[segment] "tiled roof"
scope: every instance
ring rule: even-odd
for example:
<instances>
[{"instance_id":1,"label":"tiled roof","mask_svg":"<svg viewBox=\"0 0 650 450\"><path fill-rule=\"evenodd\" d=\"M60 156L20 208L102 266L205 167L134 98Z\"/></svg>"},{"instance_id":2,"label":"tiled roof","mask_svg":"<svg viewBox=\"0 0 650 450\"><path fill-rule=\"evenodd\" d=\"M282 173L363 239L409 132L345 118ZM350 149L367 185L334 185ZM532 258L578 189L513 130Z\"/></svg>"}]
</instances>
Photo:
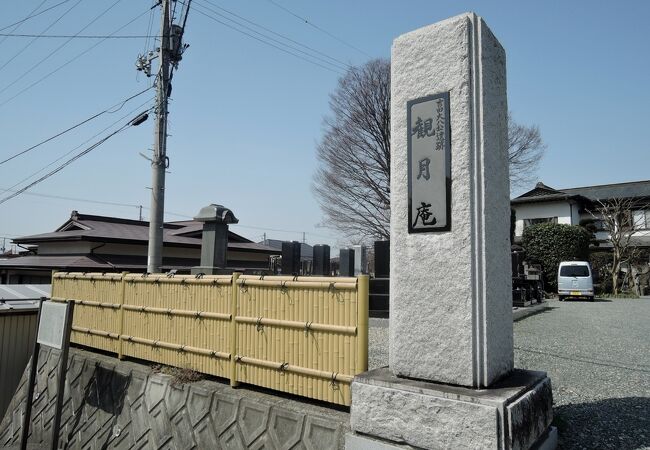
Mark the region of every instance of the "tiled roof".
<instances>
[{"instance_id":1,"label":"tiled roof","mask_svg":"<svg viewBox=\"0 0 650 450\"><path fill-rule=\"evenodd\" d=\"M510 201L514 204L541 202L556 201L573 199L586 202L596 200L606 200L614 198L650 198L650 180L644 181L591 186L563 189L555 189L538 182L535 188Z\"/></svg>"},{"instance_id":2,"label":"tiled roof","mask_svg":"<svg viewBox=\"0 0 650 450\"><path fill-rule=\"evenodd\" d=\"M143 243L148 242L149 222L111 217L80 214L74 210L70 219L54 232L19 237L12 240L20 244L33 244L50 241L89 240L93 241ZM184 221L164 223L163 243L168 246L177 246L193 248L200 248L202 223L195 221L188 220ZM276 253L275 249L260 244L256 244L242 236L229 231L229 239L228 248L232 250L239 250L271 253Z\"/></svg>"},{"instance_id":3,"label":"tiled roof","mask_svg":"<svg viewBox=\"0 0 650 450\"><path fill-rule=\"evenodd\" d=\"M650 197L650 180L624 183L602 185L563 189L561 191L571 194L584 196L592 200L603 200L615 198L637 198Z\"/></svg>"},{"instance_id":4,"label":"tiled roof","mask_svg":"<svg viewBox=\"0 0 650 450\"><path fill-rule=\"evenodd\" d=\"M0 269L12 268L16 269L23 268L47 270L84 271L107 272L132 271L147 271L147 255L94 255L30 255L12 259L0 260ZM176 258L164 257L162 267L164 271L175 269L187 270L195 266L199 266L200 258ZM264 261L232 261L228 260L228 270L247 269L266 269L268 264Z\"/></svg>"}]
</instances>

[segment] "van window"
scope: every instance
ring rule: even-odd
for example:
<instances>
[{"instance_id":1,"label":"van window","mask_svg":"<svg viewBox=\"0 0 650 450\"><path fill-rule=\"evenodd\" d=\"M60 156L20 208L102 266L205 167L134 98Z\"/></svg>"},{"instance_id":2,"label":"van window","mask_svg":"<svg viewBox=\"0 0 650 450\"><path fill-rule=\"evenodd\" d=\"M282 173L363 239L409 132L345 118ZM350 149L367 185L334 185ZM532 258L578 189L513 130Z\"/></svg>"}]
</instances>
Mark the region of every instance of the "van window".
<instances>
[{"instance_id":1,"label":"van window","mask_svg":"<svg viewBox=\"0 0 650 450\"><path fill-rule=\"evenodd\" d=\"M588 267L584 265L572 265L570 266L562 266L560 272L560 276L571 277L589 277L589 272Z\"/></svg>"}]
</instances>

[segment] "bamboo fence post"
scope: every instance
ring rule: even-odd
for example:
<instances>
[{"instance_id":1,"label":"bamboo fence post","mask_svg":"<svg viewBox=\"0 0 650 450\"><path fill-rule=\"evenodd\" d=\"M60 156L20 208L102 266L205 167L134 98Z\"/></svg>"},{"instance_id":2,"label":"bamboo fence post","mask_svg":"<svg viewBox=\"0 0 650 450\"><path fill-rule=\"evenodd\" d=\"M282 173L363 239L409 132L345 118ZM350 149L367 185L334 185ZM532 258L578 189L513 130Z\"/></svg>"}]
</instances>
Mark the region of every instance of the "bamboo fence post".
<instances>
[{"instance_id":1,"label":"bamboo fence post","mask_svg":"<svg viewBox=\"0 0 650 450\"><path fill-rule=\"evenodd\" d=\"M124 305L125 301L126 279L126 275L128 275L128 272L122 272L121 277L121 291L119 304L120 304L119 316L120 316L119 322L120 322L118 333L118 357L121 361L124 359L123 350L123 339L122 339L124 324Z\"/></svg>"},{"instance_id":2,"label":"bamboo fence post","mask_svg":"<svg viewBox=\"0 0 650 450\"><path fill-rule=\"evenodd\" d=\"M357 341L357 351L356 370L357 374L364 372L368 370L368 338L369 316L369 275L360 275L358 278L357 303L357 326L358 330Z\"/></svg>"},{"instance_id":3,"label":"bamboo fence post","mask_svg":"<svg viewBox=\"0 0 650 450\"><path fill-rule=\"evenodd\" d=\"M231 295L231 306L230 310L231 314L230 333L230 387L238 387L236 360L237 350L237 323L236 319L239 295L239 290L237 284L237 280L241 274L240 272L234 272L232 276Z\"/></svg>"}]
</instances>

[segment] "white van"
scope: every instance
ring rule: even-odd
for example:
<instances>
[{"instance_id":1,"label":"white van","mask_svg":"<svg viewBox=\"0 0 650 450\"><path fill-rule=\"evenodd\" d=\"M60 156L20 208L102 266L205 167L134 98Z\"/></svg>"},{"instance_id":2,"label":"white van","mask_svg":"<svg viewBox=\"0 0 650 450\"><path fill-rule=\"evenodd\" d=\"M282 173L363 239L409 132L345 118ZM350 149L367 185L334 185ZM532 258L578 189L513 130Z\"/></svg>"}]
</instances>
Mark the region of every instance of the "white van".
<instances>
[{"instance_id":1,"label":"white van","mask_svg":"<svg viewBox=\"0 0 650 450\"><path fill-rule=\"evenodd\" d=\"M562 301L568 298L572 297L576 298L581 297L594 301L594 293L592 273L589 263L585 261L566 261L560 263L558 271L558 292L559 300Z\"/></svg>"}]
</instances>

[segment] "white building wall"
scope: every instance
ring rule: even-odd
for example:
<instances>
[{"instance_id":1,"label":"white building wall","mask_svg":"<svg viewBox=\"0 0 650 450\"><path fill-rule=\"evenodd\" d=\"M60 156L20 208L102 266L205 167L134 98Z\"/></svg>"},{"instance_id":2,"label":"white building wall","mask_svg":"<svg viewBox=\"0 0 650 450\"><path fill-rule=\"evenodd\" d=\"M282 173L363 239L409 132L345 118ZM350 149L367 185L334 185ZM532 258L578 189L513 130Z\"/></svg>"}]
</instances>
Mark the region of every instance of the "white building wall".
<instances>
[{"instance_id":1,"label":"white building wall","mask_svg":"<svg viewBox=\"0 0 650 450\"><path fill-rule=\"evenodd\" d=\"M525 219L534 219L556 217L558 218L558 223L571 225L579 223L579 215L577 205L572 205L567 201L561 201L557 202L549 202L512 205L512 207L515 211L516 215L515 237L520 237L523 235Z\"/></svg>"}]
</instances>

